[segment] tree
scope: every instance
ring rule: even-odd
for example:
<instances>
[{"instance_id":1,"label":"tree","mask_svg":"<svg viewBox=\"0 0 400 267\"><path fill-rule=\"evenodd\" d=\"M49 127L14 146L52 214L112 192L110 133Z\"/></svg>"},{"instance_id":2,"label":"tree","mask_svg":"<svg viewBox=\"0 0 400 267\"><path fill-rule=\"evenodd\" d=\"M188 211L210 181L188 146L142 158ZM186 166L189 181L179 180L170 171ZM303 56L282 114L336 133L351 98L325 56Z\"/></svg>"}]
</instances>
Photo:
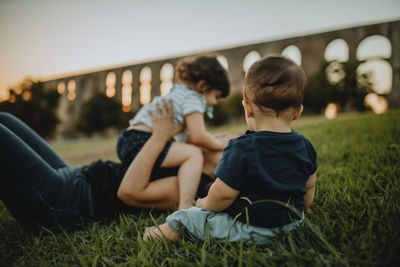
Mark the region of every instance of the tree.
<instances>
[{"instance_id":1,"label":"tree","mask_svg":"<svg viewBox=\"0 0 400 267\"><path fill-rule=\"evenodd\" d=\"M92 98L82 104L80 115L80 117L76 124L77 130L86 134L90 135L96 132L102 131L110 127L114 127L118 129L121 129L127 126L129 119L133 118L134 112L129 112L127 113L122 111L122 107L120 103L113 99L107 97L103 94L95 94Z\"/></svg>"},{"instance_id":2,"label":"tree","mask_svg":"<svg viewBox=\"0 0 400 267\"><path fill-rule=\"evenodd\" d=\"M0 103L0 110L8 112L16 116L26 123L40 135L45 138L49 138L53 136L57 124L59 120L55 114L57 107L59 95L54 88L49 89L45 89L43 82L34 82L26 78L21 84L16 87L9 89L10 97L8 101Z\"/></svg>"},{"instance_id":3,"label":"tree","mask_svg":"<svg viewBox=\"0 0 400 267\"><path fill-rule=\"evenodd\" d=\"M330 102L338 103L342 108L353 109L360 111L365 110L364 99L368 92L372 91L371 86L370 77L367 73L359 77L357 73L357 69L360 62L356 61L341 62L327 62L323 61L321 65L320 70L310 77L305 92L304 102L305 110L309 110L316 113L320 113L326 106ZM329 72L330 72L338 75L339 79L335 81L328 81ZM331 63L335 63L333 69Z\"/></svg>"}]
</instances>

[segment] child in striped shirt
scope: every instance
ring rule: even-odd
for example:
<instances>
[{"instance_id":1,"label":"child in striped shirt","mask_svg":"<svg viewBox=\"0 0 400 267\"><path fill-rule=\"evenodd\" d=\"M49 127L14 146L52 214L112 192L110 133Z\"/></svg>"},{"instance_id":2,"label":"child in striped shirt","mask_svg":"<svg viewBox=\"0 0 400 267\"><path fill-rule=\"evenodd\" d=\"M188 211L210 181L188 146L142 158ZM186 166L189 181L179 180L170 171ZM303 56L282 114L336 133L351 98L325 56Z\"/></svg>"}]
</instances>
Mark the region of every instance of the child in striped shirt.
<instances>
[{"instance_id":1,"label":"child in striped shirt","mask_svg":"<svg viewBox=\"0 0 400 267\"><path fill-rule=\"evenodd\" d=\"M230 86L228 76L226 71L215 56L199 55L201 56L187 57L179 61L176 67L176 77L178 81L167 95L160 97L155 97L151 103L141 108L133 119L129 121L130 126L122 132L117 144L117 153L122 163L128 166L135 157L152 134L152 120L149 112L155 114L163 100L172 102L175 124L184 126L183 131L176 135L173 140L169 141L158 158L153 169L153 173L162 168L179 167L178 174L179 200L178 209L184 209L192 206L201 176L204 160L203 152L222 152L228 141L228 135L213 136L206 131L203 114L207 108L216 105L219 99L229 96ZM124 202L133 202L125 204L132 204L138 196L128 196Z\"/></svg>"}]
</instances>

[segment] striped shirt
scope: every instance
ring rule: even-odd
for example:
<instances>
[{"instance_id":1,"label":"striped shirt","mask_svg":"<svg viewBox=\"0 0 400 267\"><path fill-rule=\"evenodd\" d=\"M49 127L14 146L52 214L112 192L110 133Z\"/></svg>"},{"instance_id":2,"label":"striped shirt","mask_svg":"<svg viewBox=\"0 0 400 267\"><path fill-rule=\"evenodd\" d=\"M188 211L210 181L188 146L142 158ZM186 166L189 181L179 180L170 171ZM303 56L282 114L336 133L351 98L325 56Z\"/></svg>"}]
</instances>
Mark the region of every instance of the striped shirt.
<instances>
[{"instance_id":1,"label":"striped shirt","mask_svg":"<svg viewBox=\"0 0 400 267\"><path fill-rule=\"evenodd\" d=\"M142 107L135 116L135 117L129 121L130 126L131 125L142 123L152 128L152 120L148 113L148 109L149 110L156 114L156 103L162 108L161 100L164 99L168 102L168 100L172 100L173 106L174 117L175 125L180 125L184 124L184 117L191 113L196 112L204 113L206 109L206 100L204 95L193 90L182 84L175 84L174 86L168 94L162 97L159 96L155 97L151 103ZM174 137L174 140L178 142L185 142L188 136L188 131L185 127L185 129Z\"/></svg>"}]
</instances>

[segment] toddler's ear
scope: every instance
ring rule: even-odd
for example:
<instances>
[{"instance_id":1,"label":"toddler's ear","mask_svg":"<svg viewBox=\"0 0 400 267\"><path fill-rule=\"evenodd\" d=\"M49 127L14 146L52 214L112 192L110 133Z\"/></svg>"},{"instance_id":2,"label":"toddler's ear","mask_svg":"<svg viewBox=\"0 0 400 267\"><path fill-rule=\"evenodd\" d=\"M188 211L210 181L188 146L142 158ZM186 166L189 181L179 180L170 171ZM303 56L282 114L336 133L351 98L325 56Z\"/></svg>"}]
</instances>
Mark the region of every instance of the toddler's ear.
<instances>
[{"instance_id":1,"label":"toddler's ear","mask_svg":"<svg viewBox=\"0 0 400 267\"><path fill-rule=\"evenodd\" d=\"M295 120L299 118L303 110L303 105L300 106L300 107L296 109L296 112L293 118L293 120Z\"/></svg>"},{"instance_id":2,"label":"toddler's ear","mask_svg":"<svg viewBox=\"0 0 400 267\"><path fill-rule=\"evenodd\" d=\"M244 108L246 117L248 118L253 117L253 109L249 102L246 100L242 100L242 104Z\"/></svg>"},{"instance_id":3,"label":"toddler's ear","mask_svg":"<svg viewBox=\"0 0 400 267\"><path fill-rule=\"evenodd\" d=\"M198 92L205 93L207 88L206 83L206 81L204 80L199 80L201 81L197 82L196 87L196 91Z\"/></svg>"}]
</instances>

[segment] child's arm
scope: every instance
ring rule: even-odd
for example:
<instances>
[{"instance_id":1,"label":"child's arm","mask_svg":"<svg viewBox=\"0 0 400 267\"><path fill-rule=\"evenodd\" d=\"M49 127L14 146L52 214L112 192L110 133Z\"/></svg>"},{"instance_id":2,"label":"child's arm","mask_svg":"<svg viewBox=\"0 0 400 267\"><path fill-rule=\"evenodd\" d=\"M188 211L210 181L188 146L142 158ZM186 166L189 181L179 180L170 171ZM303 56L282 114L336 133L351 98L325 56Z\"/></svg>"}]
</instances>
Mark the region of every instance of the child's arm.
<instances>
[{"instance_id":1,"label":"child's arm","mask_svg":"<svg viewBox=\"0 0 400 267\"><path fill-rule=\"evenodd\" d=\"M229 139L227 137L221 138L216 138L206 131L203 115L198 112L194 112L189 114L185 117L185 121L189 134L187 142L197 146L212 150L217 150L219 151L224 149L227 144Z\"/></svg>"},{"instance_id":2,"label":"child's arm","mask_svg":"<svg viewBox=\"0 0 400 267\"><path fill-rule=\"evenodd\" d=\"M196 206L210 211L216 212L223 211L233 203L239 194L240 192L232 188L222 181L221 179L217 178L215 182L211 186L208 193L207 197L197 200Z\"/></svg>"},{"instance_id":3,"label":"child's arm","mask_svg":"<svg viewBox=\"0 0 400 267\"><path fill-rule=\"evenodd\" d=\"M315 193L316 177L316 173L315 173L311 175L310 176L305 186L307 190L307 191L303 198L305 203L305 211L309 213L311 211L310 208L314 198Z\"/></svg>"}]
</instances>

